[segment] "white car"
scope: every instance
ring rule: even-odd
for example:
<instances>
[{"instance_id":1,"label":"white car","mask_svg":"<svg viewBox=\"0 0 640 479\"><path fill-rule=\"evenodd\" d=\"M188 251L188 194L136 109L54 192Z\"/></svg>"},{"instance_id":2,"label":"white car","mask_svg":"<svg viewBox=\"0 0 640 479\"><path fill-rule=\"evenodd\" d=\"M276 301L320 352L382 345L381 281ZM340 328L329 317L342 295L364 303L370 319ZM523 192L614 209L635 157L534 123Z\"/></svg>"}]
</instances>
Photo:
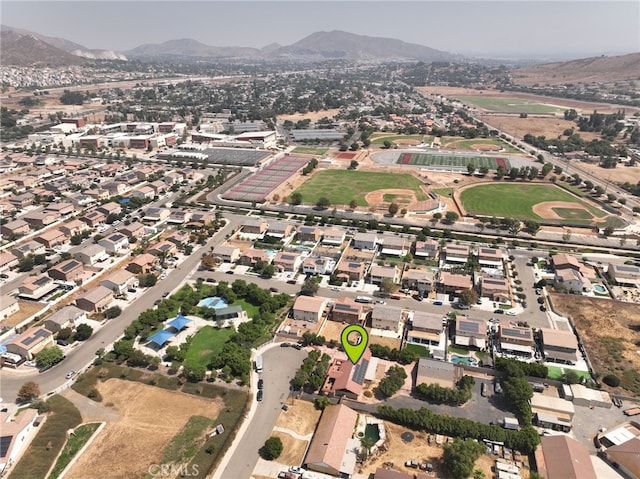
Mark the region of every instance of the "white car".
<instances>
[{"instance_id":1,"label":"white car","mask_svg":"<svg viewBox=\"0 0 640 479\"><path fill-rule=\"evenodd\" d=\"M70 379L74 377L76 373L76 371L75 371L71 370L73 371L68 372L65 377L67 378L65 379Z\"/></svg>"},{"instance_id":2,"label":"white car","mask_svg":"<svg viewBox=\"0 0 640 479\"><path fill-rule=\"evenodd\" d=\"M288 471L297 474L303 474L305 471L306 470L302 468L297 466L290 466Z\"/></svg>"},{"instance_id":3,"label":"white car","mask_svg":"<svg viewBox=\"0 0 640 479\"><path fill-rule=\"evenodd\" d=\"M511 310L507 310L505 314L511 316L516 316L517 314L517 313Z\"/></svg>"}]
</instances>

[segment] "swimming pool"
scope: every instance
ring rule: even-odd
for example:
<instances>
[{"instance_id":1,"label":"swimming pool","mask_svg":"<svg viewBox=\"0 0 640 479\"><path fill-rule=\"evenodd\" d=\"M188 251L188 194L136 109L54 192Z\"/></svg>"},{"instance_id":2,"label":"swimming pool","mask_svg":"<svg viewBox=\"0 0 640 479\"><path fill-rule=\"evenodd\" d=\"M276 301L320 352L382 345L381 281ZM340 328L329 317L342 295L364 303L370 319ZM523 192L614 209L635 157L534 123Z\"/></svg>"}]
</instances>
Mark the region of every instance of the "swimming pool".
<instances>
[{"instance_id":1,"label":"swimming pool","mask_svg":"<svg viewBox=\"0 0 640 479\"><path fill-rule=\"evenodd\" d=\"M469 357L463 357L455 355L451 355L450 359L451 363L456 364L463 364L471 366L477 366L478 364L477 360L474 359Z\"/></svg>"},{"instance_id":2,"label":"swimming pool","mask_svg":"<svg viewBox=\"0 0 640 479\"><path fill-rule=\"evenodd\" d=\"M224 308L228 306L227 302L223 298L219 297L208 297L201 300L196 306L217 309Z\"/></svg>"},{"instance_id":3,"label":"swimming pool","mask_svg":"<svg viewBox=\"0 0 640 479\"><path fill-rule=\"evenodd\" d=\"M600 284L597 284L593 286L594 291L599 294L607 294L607 290L604 286Z\"/></svg>"}]
</instances>

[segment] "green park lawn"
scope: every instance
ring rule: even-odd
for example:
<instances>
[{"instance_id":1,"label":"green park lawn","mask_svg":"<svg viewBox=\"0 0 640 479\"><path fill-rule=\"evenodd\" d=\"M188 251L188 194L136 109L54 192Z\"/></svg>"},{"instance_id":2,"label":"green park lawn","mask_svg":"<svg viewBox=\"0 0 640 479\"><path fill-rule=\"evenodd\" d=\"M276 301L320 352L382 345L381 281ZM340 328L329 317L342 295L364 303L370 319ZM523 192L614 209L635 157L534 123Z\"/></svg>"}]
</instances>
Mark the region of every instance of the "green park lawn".
<instances>
[{"instance_id":1,"label":"green park lawn","mask_svg":"<svg viewBox=\"0 0 640 479\"><path fill-rule=\"evenodd\" d=\"M184 364L191 366L207 366L210 362L216 352L220 351L225 343L226 343L234 332L233 328L218 329L212 326L205 326L196 333L193 337L185 358Z\"/></svg>"},{"instance_id":2,"label":"green park lawn","mask_svg":"<svg viewBox=\"0 0 640 479\"><path fill-rule=\"evenodd\" d=\"M344 170L323 170L316 173L295 192L301 193L303 203L310 204L316 204L320 198L324 197L328 198L331 205L348 205L354 198L360 206L368 206L365 197L367 193L381 189L406 189L414 191L418 200L426 200L428 196L420 189L421 181L409 174L381 173Z\"/></svg>"},{"instance_id":3,"label":"green park lawn","mask_svg":"<svg viewBox=\"0 0 640 479\"><path fill-rule=\"evenodd\" d=\"M467 212L471 214L526 219L541 220L542 218L535 214L532 209L534 205L542 202L557 201L570 202L585 206L594 217L602 217L606 214L585 203L559 188L552 185L503 183L474 186L463 190L460 194L460 199ZM576 210L571 209L573 216Z\"/></svg>"},{"instance_id":4,"label":"green park lawn","mask_svg":"<svg viewBox=\"0 0 640 479\"><path fill-rule=\"evenodd\" d=\"M293 148L292 153L304 154L321 155L325 154L328 150L328 148L322 148L306 147L298 146L298 147Z\"/></svg>"},{"instance_id":5,"label":"green park lawn","mask_svg":"<svg viewBox=\"0 0 640 479\"><path fill-rule=\"evenodd\" d=\"M379 136L375 136L371 141L372 144L383 145L385 141L393 142L397 140L416 140L420 142L429 143L433 142L433 137L426 135L390 135L382 134Z\"/></svg>"},{"instance_id":6,"label":"green park lawn","mask_svg":"<svg viewBox=\"0 0 640 479\"><path fill-rule=\"evenodd\" d=\"M474 96L466 96L461 98L463 102L471 104L483 109L496 112L513 113L554 113L563 111L562 108L547 105L530 100L526 100L518 98L514 98Z\"/></svg>"}]
</instances>

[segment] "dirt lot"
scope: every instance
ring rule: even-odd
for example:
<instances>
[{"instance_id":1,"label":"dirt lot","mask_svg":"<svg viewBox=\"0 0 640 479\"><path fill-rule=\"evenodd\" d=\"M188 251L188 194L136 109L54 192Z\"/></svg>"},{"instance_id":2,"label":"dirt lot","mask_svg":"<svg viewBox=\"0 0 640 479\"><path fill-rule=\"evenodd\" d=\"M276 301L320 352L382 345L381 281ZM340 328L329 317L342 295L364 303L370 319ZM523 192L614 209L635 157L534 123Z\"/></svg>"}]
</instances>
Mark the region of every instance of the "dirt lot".
<instances>
[{"instance_id":1,"label":"dirt lot","mask_svg":"<svg viewBox=\"0 0 640 479\"><path fill-rule=\"evenodd\" d=\"M428 434L415 432L415 439L410 443L403 442L400 435L408 429L385 421L384 425L387 438L388 451L377 453L369 460L359 472L366 474L374 473L377 467L382 467L386 461L394 464L393 469L409 474L414 473L415 469L403 467L406 460L412 460L430 462L434 467L434 471L438 477L449 477L441 461L443 448L434 444L430 446L427 442ZM494 461L490 456L484 455L477 460L474 469L481 469L487 478L493 477L491 470Z\"/></svg>"},{"instance_id":2,"label":"dirt lot","mask_svg":"<svg viewBox=\"0 0 640 479\"><path fill-rule=\"evenodd\" d=\"M640 180L640 165L632 167L624 166L618 166L617 168L607 169L601 167L596 164L581 162L578 164L580 169L586 170L593 175L601 178L605 178L611 181L623 183L628 182L632 184L637 184Z\"/></svg>"},{"instance_id":3,"label":"dirt lot","mask_svg":"<svg viewBox=\"0 0 640 479\"><path fill-rule=\"evenodd\" d=\"M300 120L309 119L316 121L325 117L331 118L340 112L340 109L332 109L328 110L323 110L316 112L299 113L287 115L282 115L277 118L278 121L282 121L289 120L295 122Z\"/></svg>"},{"instance_id":4,"label":"dirt lot","mask_svg":"<svg viewBox=\"0 0 640 479\"><path fill-rule=\"evenodd\" d=\"M552 294L552 300L559 312L571 316L574 322L596 372L607 374L609 370L622 378L623 373L622 369L640 371L640 356L638 352L640 348L637 344L640 340L640 305L611 300L570 295Z\"/></svg>"},{"instance_id":5,"label":"dirt lot","mask_svg":"<svg viewBox=\"0 0 640 479\"><path fill-rule=\"evenodd\" d=\"M119 412L119 419L108 421L107 426L89 447L66 476L69 479L83 479L87 477L87 471L91 471L92 477L111 478L141 477L146 474L148 465L161 462L164 447L184 426L191 416L198 415L213 418L217 417L221 407L220 403L137 383L114 379L110 379L105 382L99 382L97 388L103 397L101 406Z\"/></svg>"},{"instance_id":6,"label":"dirt lot","mask_svg":"<svg viewBox=\"0 0 640 479\"><path fill-rule=\"evenodd\" d=\"M417 90L426 94L439 94L452 97L475 96L501 97L518 98L529 100L534 100L541 103L547 103L577 110L584 110L591 113L594 109L602 113L610 113L618 111L619 106L604 103L588 102L584 101L552 97L516 92L492 90L478 90L469 88L438 86L430 87L417 87ZM637 108L622 106L626 109L627 113L631 113L638 110Z\"/></svg>"},{"instance_id":7,"label":"dirt lot","mask_svg":"<svg viewBox=\"0 0 640 479\"><path fill-rule=\"evenodd\" d=\"M317 410L309 401L294 400L292 405L288 403L289 407L287 411L281 411L275 426L290 429L301 435L309 434L314 432L322 411Z\"/></svg>"},{"instance_id":8,"label":"dirt lot","mask_svg":"<svg viewBox=\"0 0 640 479\"><path fill-rule=\"evenodd\" d=\"M519 118L518 116L502 115L478 115L478 117L488 125L492 126L520 138L529 133L535 136L545 136L548 138L554 138L560 135L567 129L573 128L584 140L589 141L600 138L600 134L587 132L579 132L575 122L555 117L537 117Z\"/></svg>"},{"instance_id":9,"label":"dirt lot","mask_svg":"<svg viewBox=\"0 0 640 479\"><path fill-rule=\"evenodd\" d=\"M2 319L2 325L9 327L13 327L19 324L26 319L42 310L45 306L41 303L35 303L23 301L18 301L20 310L6 319Z\"/></svg>"}]
</instances>

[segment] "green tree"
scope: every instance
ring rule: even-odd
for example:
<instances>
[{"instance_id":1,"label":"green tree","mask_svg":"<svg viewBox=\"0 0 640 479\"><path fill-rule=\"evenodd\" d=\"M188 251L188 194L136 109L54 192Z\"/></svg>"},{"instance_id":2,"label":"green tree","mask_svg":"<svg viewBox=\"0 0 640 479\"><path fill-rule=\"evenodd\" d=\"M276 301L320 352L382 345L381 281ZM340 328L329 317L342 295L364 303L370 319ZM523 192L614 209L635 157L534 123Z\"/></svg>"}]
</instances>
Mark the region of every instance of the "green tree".
<instances>
[{"instance_id":1,"label":"green tree","mask_svg":"<svg viewBox=\"0 0 640 479\"><path fill-rule=\"evenodd\" d=\"M447 443L443 447L443 461L446 468L454 479L467 479L472 473L475 462L480 456L484 450L484 445L479 442L475 442L470 439L463 440L456 438L452 444Z\"/></svg>"},{"instance_id":2,"label":"green tree","mask_svg":"<svg viewBox=\"0 0 640 479\"><path fill-rule=\"evenodd\" d=\"M326 209L330 206L330 202L328 198L323 196L324 197L320 197L317 202L316 205L319 209Z\"/></svg>"},{"instance_id":3,"label":"green tree","mask_svg":"<svg viewBox=\"0 0 640 479\"><path fill-rule=\"evenodd\" d=\"M318 292L319 286L317 281L312 277L305 279L305 280L301 288L300 294L306 296L314 296Z\"/></svg>"},{"instance_id":4,"label":"green tree","mask_svg":"<svg viewBox=\"0 0 640 479\"><path fill-rule=\"evenodd\" d=\"M456 222L459 218L459 216L456 212L452 211L447 211L445 215L445 219L448 224L452 224Z\"/></svg>"},{"instance_id":5,"label":"green tree","mask_svg":"<svg viewBox=\"0 0 640 479\"><path fill-rule=\"evenodd\" d=\"M478 298L475 290L471 289L465 289L460 292L459 297L459 303L468 306L476 303Z\"/></svg>"},{"instance_id":6,"label":"green tree","mask_svg":"<svg viewBox=\"0 0 640 479\"><path fill-rule=\"evenodd\" d=\"M152 273L147 273L149 274L144 274L139 277L139 283L140 287L150 287L154 286L157 282L157 277Z\"/></svg>"},{"instance_id":7,"label":"green tree","mask_svg":"<svg viewBox=\"0 0 640 479\"><path fill-rule=\"evenodd\" d=\"M357 161L355 160L351 160L349 168L351 170L356 170L359 165Z\"/></svg>"},{"instance_id":8,"label":"green tree","mask_svg":"<svg viewBox=\"0 0 640 479\"><path fill-rule=\"evenodd\" d=\"M386 149L390 149L392 146L392 142L389 140L384 140L383 143L384 148Z\"/></svg>"},{"instance_id":9,"label":"green tree","mask_svg":"<svg viewBox=\"0 0 640 479\"><path fill-rule=\"evenodd\" d=\"M93 332L93 328L90 325L83 323L76 327L76 334L75 336L78 341L84 341L90 338Z\"/></svg>"},{"instance_id":10,"label":"green tree","mask_svg":"<svg viewBox=\"0 0 640 479\"><path fill-rule=\"evenodd\" d=\"M57 346L52 346L46 348L35 354L34 358L38 367L41 368L46 368L50 367L59 362L64 358L64 354L61 348Z\"/></svg>"},{"instance_id":11,"label":"green tree","mask_svg":"<svg viewBox=\"0 0 640 479\"><path fill-rule=\"evenodd\" d=\"M324 410L326 406L330 405L331 403L329 399L325 396L320 396L314 399L314 407L319 410Z\"/></svg>"},{"instance_id":12,"label":"green tree","mask_svg":"<svg viewBox=\"0 0 640 479\"><path fill-rule=\"evenodd\" d=\"M396 290L397 286L390 278L384 278L381 282L379 287L381 292L388 294L392 293Z\"/></svg>"},{"instance_id":13,"label":"green tree","mask_svg":"<svg viewBox=\"0 0 640 479\"><path fill-rule=\"evenodd\" d=\"M357 201L356 199L352 199L349 204L350 209L354 210L358 205Z\"/></svg>"},{"instance_id":14,"label":"green tree","mask_svg":"<svg viewBox=\"0 0 640 479\"><path fill-rule=\"evenodd\" d=\"M371 449L372 449L376 442L374 438L370 436L365 436L360 439L360 443L363 450L363 451L362 455L365 459L369 457L371 453Z\"/></svg>"},{"instance_id":15,"label":"green tree","mask_svg":"<svg viewBox=\"0 0 640 479\"><path fill-rule=\"evenodd\" d=\"M389 205L388 209L389 213L391 216L395 216L399 209L399 205L394 202L393 202Z\"/></svg>"},{"instance_id":16,"label":"green tree","mask_svg":"<svg viewBox=\"0 0 640 479\"><path fill-rule=\"evenodd\" d=\"M119 306L116 305L109 308L104 312L104 317L107 319L112 319L117 317L121 314L122 310Z\"/></svg>"},{"instance_id":17,"label":"green tree","mask_svg":"<svg viewBox=\"0 0 640 479\"><path fill-rule=\"evenodd\" d=\"M22 385L17 394L18 400L22 402L27 402L32 400L36 398L40 395L40 390L38 384L32 381L28 381Z\"/></svg>"},{"instance_id":18,"label":"green tree","mask_svg":"<svg viewBox=\"0 0 640 479\"><path fill-rule=\"evenodd\" d=\"M283 450L283 445L280 437L273 436L266 440L263 446L260 450L260 454L263 459L268 460L273 460L279 457Z\"/></svg>"},{"instance_id":19,"label":"green tree","mask_svg":"<svg viewBox=\"0 0 640 479\"><path fill-rule=\"evenodd\" d=\"M300 205L302 202L302 195L298 192L293 192L289 197L289 204L294 205Z\"/></svg>"},{"instance_id":20,"label":"green tree","mask_svg":"<svg viewBox=\"0 0 640 479\"><path fill-rule=\"evenodd\" d=\"M23 272L28 272L32 270L35 264L33 255L29 254L29 255L23 257L19 260L18 265L18 271Z\"/></svg>"},{"instance_id":21,"label":"green tree","mask_svg":"<svg viewBox=\"0 0 640 479\"><path fill-rule=\"evenodd\" d=\"M470 176L472 176L476 170L476 166L472 163L468 163L467 167L467 171Z\"/></svg>"}]
</instances>

